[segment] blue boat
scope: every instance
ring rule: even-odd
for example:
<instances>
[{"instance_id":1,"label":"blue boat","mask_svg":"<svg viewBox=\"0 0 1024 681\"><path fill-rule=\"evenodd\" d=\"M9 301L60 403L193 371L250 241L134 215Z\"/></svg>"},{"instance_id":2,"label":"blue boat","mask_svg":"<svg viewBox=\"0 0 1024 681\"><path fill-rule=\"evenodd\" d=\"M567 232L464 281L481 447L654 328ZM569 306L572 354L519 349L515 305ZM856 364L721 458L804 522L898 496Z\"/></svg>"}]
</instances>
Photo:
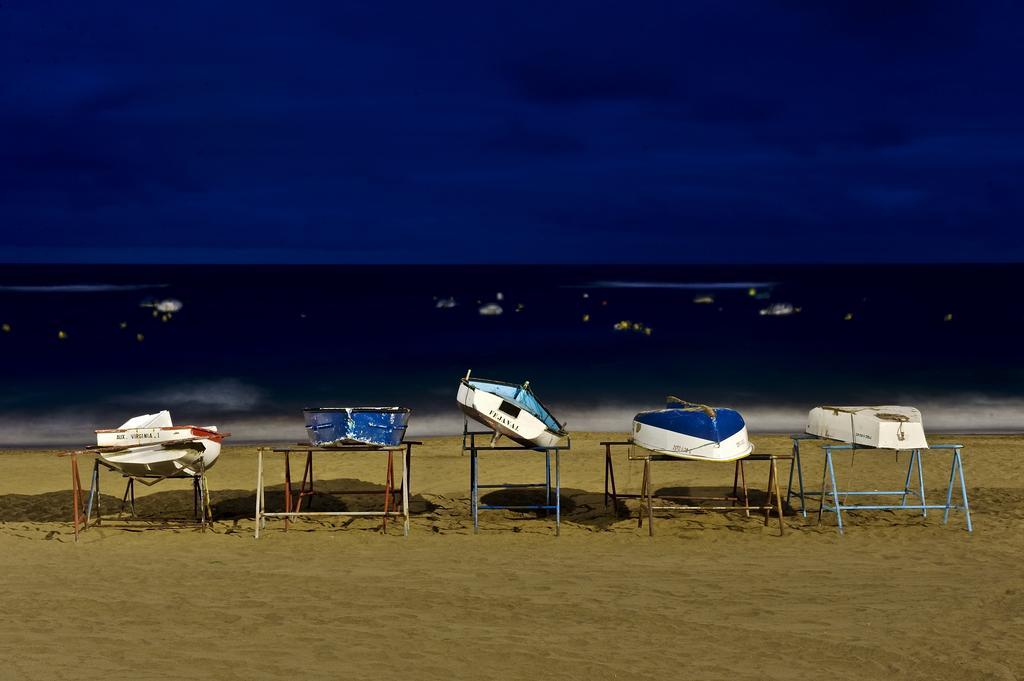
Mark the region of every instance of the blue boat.
<instances>
[{"instance_id":1,"label":"blue boat","mask_svg":"<svg viewBox=\"0 0 1024 681\"><path fill-rule=\"evenodd\" d=\"M754 449L748 437L745 421L738 411L725 408L714 408L669 397L666 409L641 412L633 418L633 440L636 445L655 452L679 458L718 461L731 461L748 456Z\"/></svg>"},{"instance_id":2,"label":"blue boat","mask_svg":"<svg viewBox=\"0 0 1024 681\"><path fill-rule=\"evenodd\" d=\"M311 444L324 447L360 444L378 446L390 446L400 444L404 438L411 410L404 407L321 407L304 409L305 427Z\"/></svg>"}]
</instances>

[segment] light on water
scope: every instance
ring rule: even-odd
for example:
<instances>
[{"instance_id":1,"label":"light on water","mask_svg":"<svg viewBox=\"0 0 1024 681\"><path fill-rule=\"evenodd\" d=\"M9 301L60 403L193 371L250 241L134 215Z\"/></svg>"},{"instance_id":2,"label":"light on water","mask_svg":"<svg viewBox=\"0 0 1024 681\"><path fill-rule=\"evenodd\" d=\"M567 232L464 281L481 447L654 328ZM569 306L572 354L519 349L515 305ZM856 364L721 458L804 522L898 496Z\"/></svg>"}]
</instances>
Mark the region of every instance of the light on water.
<instances>
[{"instance_id":1,"label":"light on water","mask_svg":"<svg viewBox=\"0 0 1024 681\"><path fill-rule=\"evenodd\" d=\"M1000 426L971 405L998 405L1013 395L1019 352L1010 337L984 338L969 331L1005 313L1005 301L992 294L1020 278L1015 266L975 268L957 278L939 266L907 273L898 268L733 268L734 282L716 267L612 268L616 283L596 295L579 289L594 285L596 267L510 267L497 272L487 268L308 268L273 277L263 268L155 268L172 300L190 301L181 313L140 306L140 293L124 284L91 290L13 291L0 273L1 369L8 395L19 396L4 409L11 418L56 410L93 415L100 424L152 408L149 393L177 396L158 406L229 425L297 415L308 402L403 403L413 408L412 431L427 423L450 424L459 420L452 408L452 381L472 365L499 379L529 375L543 381L545 400L560 413L573 413L573 427L592 422L598 406L618 415L658 406L663 395L682 392L701 402L751 409L753 430L801 420L809 406L826 403L963 405L938 422ZM92 281L113 271L120 280L153 276L154 268L42 268L33 270L36 281ZM196 384L236 378L253 400L198 406ZM878 343L888 329L913 330L897 342ZM516 314L480 315L480 307L490 304ZM768 410L757 405L778 405L779 418L766 419ZM131 343L138 361L127 360L125 343ZM775 302L761 302L757 294L770 291ZM140 387L133 395L122 390L128 384ZM620 415L605 424L614 431Z\"/></svg>"}]
</instances>

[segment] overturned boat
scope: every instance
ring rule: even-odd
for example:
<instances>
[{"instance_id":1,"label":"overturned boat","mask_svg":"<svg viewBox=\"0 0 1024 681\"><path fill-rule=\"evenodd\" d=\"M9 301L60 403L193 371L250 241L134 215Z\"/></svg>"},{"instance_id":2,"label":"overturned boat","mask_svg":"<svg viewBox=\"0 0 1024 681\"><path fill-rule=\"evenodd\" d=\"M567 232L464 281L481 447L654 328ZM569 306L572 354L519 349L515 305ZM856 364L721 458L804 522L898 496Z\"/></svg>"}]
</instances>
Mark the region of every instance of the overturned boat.
<instances>
[{"instance_id":1,"label":"overturned boat","mask_svg":"<svg viewBox=\"0 0 1024 681\"><path fill-rule=\"evenodd\" d=\"M749 440L744 419L736 410L722 408L714 408L681 400L670 396L665 409L641 412L633 418L633 442L640 447L662 454L685 459L719 461L731 461L743 458L752 453L753 445Z\"/></svg>"},{"instance_id":2,"label":"overturned boat","mask_svg":"<svg viewBox=\"0 0 1024 681\"><path fill-rule=\"evenodd\" d=\"M404 407L390 406L388 407L328 407L308 408L303 410L306 430L311 444L324 447L350 445L393 446L401 443L405 435L411 410Z\"/></svg>"},{"instance_id":3,"label":"overturned boat","mask_svg":"<svg viewBox=\"0 0 1024 681\"><path fill-rule=\"evenodd\" d=\"M903 450L928 448L920 411L912 407L889 405L885 406L819 406L810 410L806 432L819 437L869 447Z\"/></svg>"},{"instance_id":4,"label":"overturned boat","mask_svg":"<svg viewBox=\"0 0 1024 681\"><path fill-rule=\"evenodd\" d=\"M169 411L164 410L155 414L141 415L128 420L118 428L96 430L97 442L96 450L99 458L112 467L131 477L195 477L212 467L219 457L222 440L230 434L218 432L216 426L173 425Z\"/></svg>"},{"instance_id":5,"label":"overturned boat","mask_svg":"<svg viewBox=\"0 0 1024 681\"><path fill-rule=\"evenodd\" d=\"M461 410L468 416L490 428L497 434L504 435L526 447L555 447L566 435L564 427L536 397L527 382L519 385L486 379L470 378L469 372L461 381L458 388L457 401Z\"/></svg>"}]
</instances>

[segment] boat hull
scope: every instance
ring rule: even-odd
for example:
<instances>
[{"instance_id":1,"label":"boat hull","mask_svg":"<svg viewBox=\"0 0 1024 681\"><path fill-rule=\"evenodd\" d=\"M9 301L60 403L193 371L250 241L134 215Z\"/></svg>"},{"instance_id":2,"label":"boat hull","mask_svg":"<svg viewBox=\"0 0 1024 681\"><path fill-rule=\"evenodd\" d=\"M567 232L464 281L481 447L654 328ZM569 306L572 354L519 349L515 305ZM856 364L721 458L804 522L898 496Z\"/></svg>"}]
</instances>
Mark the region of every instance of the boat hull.
<instances>
[{"instance_id":1,"label":"boat hull","mask_svg":"<svg viewBox=\"0 0 1024 681\"><path fill-rule=\"evenodd\" d=\"M457 395L457 402L463 413L493 430L526 447L556 447L561 441L565 433L553 431L539 418L523 407L501 397L478 386L474 386L463 380L460 384Z\"/></svg>"},{"instance_id":2,"label":"boat hull","mask_svg":"<svg viewBox=\"0 0 1024 681\"><path fill-rule=\"evenodd\" d=\"M200 427L188 425L178 426L96 430L97 446L104 447L125 447L163 443L197 438L222 439L215 426Z\"/></svg>"},{"instance_id":3,"label":"boat hull","mask_svg":"<svg viewBox=\"0 0 1024 681\"><path fill-rule=\"evenodd\" d=\"M312 408L304 410L307 435L311 444L324 447L360 444L376 446L392 446L400 444L404 439L411 410L403 407L332 407L330 408Z\"/></svg>"},{"instance_id":4,"label":"boat hull","mask_svg":"<svg viewBox=\"0 0 1024 681\"><path fill-rule=\"evenodd\" d=\"M195 477L209 470L217 462L221 449L220 440L202 439L195 439L186 441L172 441L140 445L113 452L100 452L99 458L125 475L133 477Z\"/></svg>"},{"instance_id":5,"label":"boat hull","mask_svg":"<svg viewBox=\"0 0 1024 681\"><path fill-rule=\"evenodd\" d=\"M636 415L633 422L633 441L636 445L657 453L683 459L717 461L733 461L750 455L754 448L749 439L745 423L739 413L728 409L716 409L714 418L705 411L670 409L642 412Z\"/></svg>"},{"instance_id":6,"label":"boat hull","mask_svg":"<svg viewBox=\"0 0 1024 681\"><path fill-rule=\"evenodd\" d=\"M884 406L820 406L809 410L806 432L819 437L867 447L901 450L922 449L928 446L919 409L911 407L888 405Z\"/></svg>"},{"instance_id":7,"label":"boat hull","mask_svg":"<svg viewBox=\"0 0 1024 681\"><path fill-rule=\"evenodd\" d=\"M99 457L108 464L126 475L137 477L186 477L199 475L202 471L210 469L216 462L221 450L221 442L228 434L219 432L215 426L202 427L190 425L174 426L169 412L165 410L154 414L145 414L128 420L118 428L96 430L97 447L113 450L99 452Z\"/></svg>"}]
</instances>

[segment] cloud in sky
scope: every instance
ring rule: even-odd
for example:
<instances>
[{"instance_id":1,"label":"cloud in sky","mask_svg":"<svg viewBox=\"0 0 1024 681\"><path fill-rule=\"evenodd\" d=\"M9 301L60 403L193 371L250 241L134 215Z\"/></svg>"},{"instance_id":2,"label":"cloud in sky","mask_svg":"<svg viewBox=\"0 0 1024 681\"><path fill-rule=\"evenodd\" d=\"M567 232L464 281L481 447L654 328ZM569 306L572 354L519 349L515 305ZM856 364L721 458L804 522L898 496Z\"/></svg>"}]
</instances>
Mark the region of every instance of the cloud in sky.
<instances>
[{"instance_id":1,"label":"cloud in sky","mask_svg":"<svg viewBox=\"0 0 1024 681\"><path fill-rule=\"evenodd\" d=\"M1024 245L1017 226L1023 216L1024 95L1015 84L1024 49L1013 33L1024 12L1012 4L839 2L651 3L642 8L592 3L468 3L386 6L375 3L103 3L5 0L0 7L0 260L90 260L420 262L716 261L1021 259Z\"/></svg>"}]
</instances>

